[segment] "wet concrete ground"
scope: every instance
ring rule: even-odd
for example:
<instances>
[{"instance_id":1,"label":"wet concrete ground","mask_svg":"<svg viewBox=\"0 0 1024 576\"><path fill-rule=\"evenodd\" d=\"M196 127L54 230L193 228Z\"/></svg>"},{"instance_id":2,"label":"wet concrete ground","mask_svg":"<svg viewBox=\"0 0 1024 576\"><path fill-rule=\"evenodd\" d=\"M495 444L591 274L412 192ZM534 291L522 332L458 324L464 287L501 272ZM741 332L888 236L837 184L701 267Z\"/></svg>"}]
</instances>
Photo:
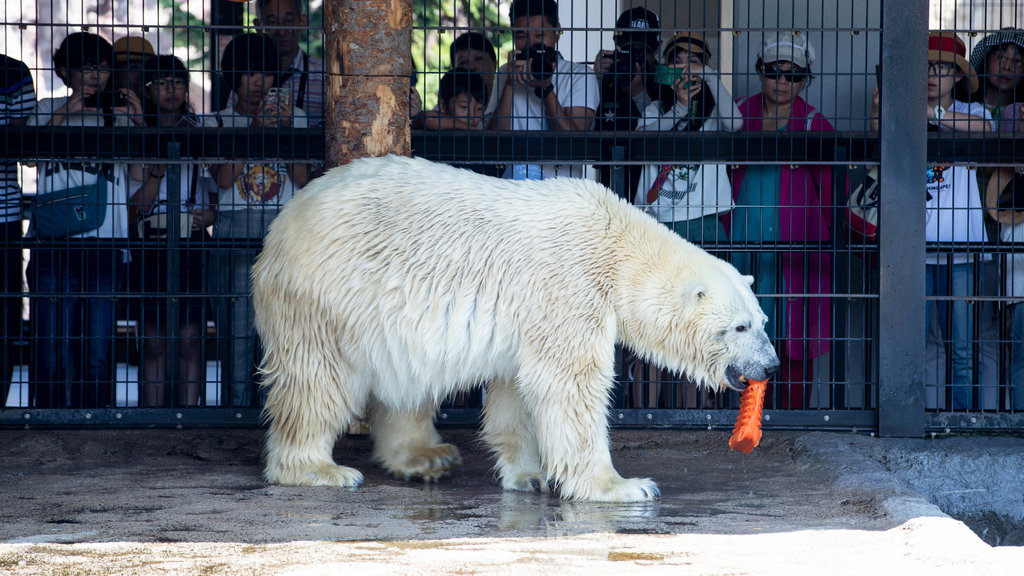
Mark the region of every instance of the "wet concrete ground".
<instances>
[{"instance_id":1,"label":"wet concrete ground","mask_svg":"<svg viewBox=\"0 0 1024 576\"><path fill-rule=\"evenodd\" d=\"M0 573L23 574L181 574L331 573L356 567L371 573L437 573L453 562L462 573L516 573L527 568L596 574L628 572L635 568L697 566L696 574L793 572L854 554L847 569L855 567L857 550L871 548L873 557L942 569L996 569L1024 564L1024 547L990 548L961 523L945 515L916 488L934 471L933 491L970 494L987 486L1010 491L991 494L996 506L1013 491L1013 472L1024 470L1024 439L979 439L964 442L879 440L850 434L766 432L762 445L749 455L729 451L725 431L612 431L612 457L622 475L652 477L660 484L662 500L648 505L566 503L548 495L502 492L493 479L491 459L469 430L445 430L441 434L461 448L465 467L436 485L392 479L369 462L370 444L366 437L343 438L334 452L337 462L358 467L366 476L366 485L356 490L268 486L260 479L261 430L140 430L40 431L0 431ZM1006 482L958 484L971 479L949 473L938 464L943 455L992 457L984 473L1007 477ZM920 477L896 474L893 463ZM739 555L723 552L734 545Z\"/></svg>"}]
</instances>

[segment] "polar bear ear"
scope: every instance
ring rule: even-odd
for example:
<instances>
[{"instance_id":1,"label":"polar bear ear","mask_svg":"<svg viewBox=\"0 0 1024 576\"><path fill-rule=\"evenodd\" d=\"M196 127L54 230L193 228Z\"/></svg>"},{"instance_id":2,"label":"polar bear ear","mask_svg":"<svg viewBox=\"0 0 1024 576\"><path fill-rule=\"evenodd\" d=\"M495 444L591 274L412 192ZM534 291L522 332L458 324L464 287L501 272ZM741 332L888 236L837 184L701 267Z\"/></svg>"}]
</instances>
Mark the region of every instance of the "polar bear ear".
<instances>
[{"instance_id":1,"label":"polar bear ear","mask_svg":"<svg viewBox=\"0 0 1024 576\"><path fill-rule=\"evenodd\" d=\"M688 287L688 295L694 302L698 302L706 296L707 286L703 283L697 283Z\"/></svg>"},{"instance_id":2,"label":"polar bear ear","mask_svg":"<svg viewBox=\"0 0 1024 576\"><path fill-rule=\"evenodd\" d=\"M753 287L754 281L754 277L751 275L746 275L742 277L744 281L748 286Z\"/></svg>"}]
</instances>

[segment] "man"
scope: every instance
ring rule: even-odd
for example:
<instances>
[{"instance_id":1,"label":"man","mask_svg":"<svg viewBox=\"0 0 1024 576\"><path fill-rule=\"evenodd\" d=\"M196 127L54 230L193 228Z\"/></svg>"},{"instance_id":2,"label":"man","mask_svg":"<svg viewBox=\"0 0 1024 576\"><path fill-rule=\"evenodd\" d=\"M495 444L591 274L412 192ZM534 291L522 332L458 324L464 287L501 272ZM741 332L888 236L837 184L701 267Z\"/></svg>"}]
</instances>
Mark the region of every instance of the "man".
<instances>
[{"instance_id":1,"label":"man","mask_svg":"<svg viewBox=\"0 0 1024 576\"><path fill-rule=\"evenodd\" d=\"M292 106L305 112L310 126L320 126L323 122L325 95L325 77L323 60L306 54L301 48L301 38L308 24L308 17L303 11L303 0L257 0L257 17L254 21L255 26L263 33L271 37L277 45L280 58L280 69L282 73L278 86L292 90Z\"/></svg>"},{"instance_id":2,"label":"man","mask_svg":"<svg viewBox=\"0 0 1024 576\"><path fill-rule=\"evenodd\" d=\"M466 32L457 37L450 46L450 60L452 69L466 69L479 74L484 81L487 91L487 96L484 113L485 117L494 112L497 102L497 96L495 87L497 66L496 51L493 45L483 34L475 32Z\"/></svg>"},{"instance_id":3,"label":"man","mask_svg":"<svg viewBox=\"0 0 1024 576\"><path fill-rule=\"evenodd\" d=\"M654 81L654 75L660 44L660 22L656 14L642 7L635 7L623 12L616 21L614 34L615 50L599 50L594 62L594 71L600 84L601 98L594 130L607 131L633 131L647 107L653 102L660 99L670 102L674 99L670 89L666 95L661 94L667 89ZM615 190L631 201L642 170L642 166L627 166L627 190ZM607 186L612 186L609 166L605 165L599 168L600 181ZM611 148L617 143L609 138L602 147L603 157L611 161Z\"/></svg>"},{"instance_id":4,"label":"man","mask_svg":"<svg viewBox=\"0 0 1024 576\"><path fill-rule=\"evenodd\" d=\"M0 394L0 409L6 405L13 367L16 363L12 353L12 343L21 335L21 315L22 303L19 295L22 291L22 250L18 244L22 238L22 213L21 208L22 192L18 181L17 162L2 162L0 166L0 243L0 293L8 295L0 300ZM36 97L33 81L28 67L22 61L0 54L0 125L21 126L26 123L36 104Z\"/></svg>"},{"instance_id":5,"label":"man","mask_svg":"<svg viewBox=\"0 0 1024 576\"><path fill-rule=\"evenodd\" d=\"M599 99L598 85L587 65L565 61L554 47L562 33L559 21L557 3L553 0L515 0L510 7L514 47L498 74L498 103L487 127L502 130L535 130L586 131L592 127ZM583 177L583 166L559 166L547 164L542 167L515 165L506 170L505 178L537 179L558 176Z\"/></svg>"},{"instance_id":6,"label":"man","mask_svg":"<svg viewBox=\"0 0 1024 576\"><path fill-rule=\"evenodd\" d=\"M141 99L143 95L142 64L149 57L156 54L150 42L139 36L125 36L115 41L113 45L114 57L114 87L118 89L128 88Z\"/></svg>"}]
</instances>

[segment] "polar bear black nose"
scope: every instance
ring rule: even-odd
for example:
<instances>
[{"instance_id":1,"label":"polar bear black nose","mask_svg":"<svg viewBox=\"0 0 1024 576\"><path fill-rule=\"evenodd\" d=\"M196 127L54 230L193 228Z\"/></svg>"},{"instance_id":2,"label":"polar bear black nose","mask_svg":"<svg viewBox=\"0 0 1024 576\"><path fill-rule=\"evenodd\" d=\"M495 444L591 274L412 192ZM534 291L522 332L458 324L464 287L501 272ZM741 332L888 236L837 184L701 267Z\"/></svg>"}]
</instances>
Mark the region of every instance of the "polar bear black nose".
<instances>
[{"instance_id":1,"label":"polar bear black nose","mask_svg":"<svg viewBox=\"0 0 1024 576\"><path fill-rule=\"evenodd\" d=\"M774 377L777 373L780 367L780 363L777 362L773 365L765 369L765 373L766 379L770 379Z\"/></svg>"}]
</instances>

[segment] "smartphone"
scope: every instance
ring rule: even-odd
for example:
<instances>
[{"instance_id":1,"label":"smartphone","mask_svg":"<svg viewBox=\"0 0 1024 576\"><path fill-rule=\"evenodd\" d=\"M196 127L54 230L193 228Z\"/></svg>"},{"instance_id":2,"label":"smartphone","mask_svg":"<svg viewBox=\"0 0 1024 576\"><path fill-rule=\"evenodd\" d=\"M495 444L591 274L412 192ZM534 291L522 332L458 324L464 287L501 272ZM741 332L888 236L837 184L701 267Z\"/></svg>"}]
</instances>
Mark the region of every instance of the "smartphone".
<instances>
[{"instance_id":1,"label":"smartphone","mask_svg":"<svg viewBox=\"0 0 1024 576\"><path fill-rule=\"evenodd\" d=\"M83 106L90 108L107 109L126 106L128 105L128 98L126 94L119 90L103 90L83 99Z\"/></svg>"},{"instance_id":2,"label":"smartphone","mask_svg":"<svg viewBox=\"0 0 1024 576\"><path fill-rule=\"evenodd\" d=\"M664 64L658 64L655 69L655 82L659 84L670 86L682 78L684 70L685 69L670 67Z\"/></svg>"},{"instance_id":3,"label":"smartphone","mask_svg":"<svg viewBox=\"0 0 1024 576\"><path fill-rule=\"evenodd\" d=\"M272 103L282 103L286 106L290 106L291 94L289 89L281 87L273 87L268 90L265 100L265 105L268 105Z\"/></svg>"}]
</instances>

